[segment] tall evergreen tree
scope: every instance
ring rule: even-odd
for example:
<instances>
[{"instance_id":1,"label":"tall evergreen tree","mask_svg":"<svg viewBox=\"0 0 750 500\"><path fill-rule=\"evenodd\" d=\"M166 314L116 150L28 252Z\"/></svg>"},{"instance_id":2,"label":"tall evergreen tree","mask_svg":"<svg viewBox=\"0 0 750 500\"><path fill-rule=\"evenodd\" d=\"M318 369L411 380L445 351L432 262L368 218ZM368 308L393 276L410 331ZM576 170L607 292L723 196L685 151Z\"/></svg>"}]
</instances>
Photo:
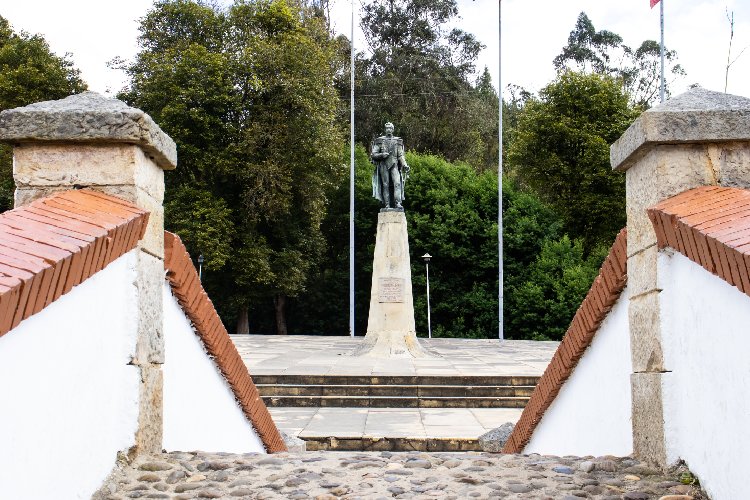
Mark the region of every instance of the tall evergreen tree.
<instances>
[{"instance_id":1,"label":"tall evergreen tree","mask_svg":"<svg viewBox=\"0 0 750 500\"><path fill-rule=\"evenodd\" d=\"M565 230L571 237L584 239L586 253L600 245L609 246L617 233L625 225L625 181L623 175L612 171L609 159L609 147L626 129L637 115L637 111L630 107L627 96L618 81L611 77L595 74L583 74L568 71L560 74L557 79L540 91L539 97L528 100L521 115L515 137L508 154L510 168L524 184L534 189L564 220Z\"/></svg>"},{"instance_id":2,"label":"tall evergreen tree","mask_svg":"<svg viewBox=\"0 0 750 500\"><path fill-rule=\"evenodd\" d=\"M127 67L132 82L121 97L149 113L176 140L180 157L178 169L167 177L166 226L182 236L193 255L205 254L207 283L226 319L245 318L249 309L265 310L261 303L273 304L276 333L287 334L285 302L305 290L311 271L321 260L326 243L319 229L328 209L328 194L345 172L340 156L343 135L335 120L338 99L332 83L336 69L334 46L319 10L283 0L235 1L227 10L188 0L162 0L141 20L140 51L135 61Z\"/></svg>"},{"instance_id":3,"label":"tall evergreen tree","mask_svg":"<svg viewBox=\"0 0 750 500\"><path fill-rule=\"evenodd\" d=\"M382 133L384 123L391 120L396 126L396 134L406 137L409 150L439 154L451 160L466 160L480 168L494 164L497 152L497 95L490 83L489 73L485 71L477 80L475 63L483 45L471 34L457 28L447 28L458 14L457 0L439 0L427 2L419 0L376 0L365 5L361 25L367 41L369 55L359 54L356 64L355 94L357 111L355 117L356 141L365 145ZM349 87L348 75L342 73L339 82L340 93L348 99Z\"/></svg>"},{"instance_id":4,"label":"tall evergreen tree","mask_svg":"<svg viewBox=\"0 0 750 500\"><path fill-rule=\"evenodd\" d=\"M596 73L613 77L618 80L629 97L632 105L645 109L654 104L659 97L660 79L660 44L653 40L644 40L636 50L625 44L621 36L608 30L597 31L592 22L585 12L581 12L574 27L569 36L567 44L553 61L555 68L560 72L571 70L586 73ZM666 73L668 77L666 93L669 97L669 83L678 77L685 75L685 71L677 61L677 53L673 50L665 50Z\"/></svg>"}]
</instances>

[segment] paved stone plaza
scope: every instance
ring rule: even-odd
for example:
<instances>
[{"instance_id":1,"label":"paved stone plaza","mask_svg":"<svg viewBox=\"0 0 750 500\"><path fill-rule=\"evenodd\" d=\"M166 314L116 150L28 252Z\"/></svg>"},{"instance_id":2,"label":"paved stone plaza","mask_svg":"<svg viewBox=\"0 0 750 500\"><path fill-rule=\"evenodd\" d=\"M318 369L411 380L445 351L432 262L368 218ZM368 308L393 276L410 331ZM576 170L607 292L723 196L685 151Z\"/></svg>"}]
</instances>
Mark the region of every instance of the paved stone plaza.
<instances>
[{"instance_id":1,"label":"paved stone plaza","mask_svg":"<svg viewBox=\"0 0 750 500\"><path fill-rule=\"evenodd\" d=\"M448 499L485 498L573 500L583 498L615 500L655 500L667 495L691 495L671 497L671 500L703 499L701 493L678 481L684 471L674 470L666 474L644 466L635 460L610 457L592 458L571 458L470 453L360 453L309 452L301 454L251 455L213 454L193 452L143 456L121 470L105 484L95 499L158 498L186 499L195 498L303 499L331 500L335 499L436 498Z\"/></svg>"},{"instance_id":2,"label":"paved stone plaza","mask_svg":"<svg viewBox=\"0 0 750 500\"><path fill-rule=\"evenodd\" d=\"M424 349L434 356L429 358L405 359L389 359L355 356L351 355L362 342L363 337L304 336L296 335L283 336L267 335L230 335L252 375L276 375L280 374L361 376L367 375L468 376L541 376L559 343L515 340L502 341L481 339L419 339Z\"/></svg>"},{"instance_id":3,"label":"paved stone plaza","mask_svg":"<svg viewBox=\"0 0 750 500\"><path fill-rule=\"evenodd\" d=\"M424 349L431 354L431 358L403 359L387 359L352 355L363 339L350 337L233 335L232 339L253 376L295 375L335 377L392 376L434 377L459 380L474 377L538 377L543 373L557 346L558 342L508 341L460 339L419 339ZM391 441L392 450L456 450L477 449L476 439L482 434L507 422L517 422L523 408L369 408L269 407L277 426L285 433L305 439L309 449L384 449L383 437Z\"/></svg>"}]
</instances>

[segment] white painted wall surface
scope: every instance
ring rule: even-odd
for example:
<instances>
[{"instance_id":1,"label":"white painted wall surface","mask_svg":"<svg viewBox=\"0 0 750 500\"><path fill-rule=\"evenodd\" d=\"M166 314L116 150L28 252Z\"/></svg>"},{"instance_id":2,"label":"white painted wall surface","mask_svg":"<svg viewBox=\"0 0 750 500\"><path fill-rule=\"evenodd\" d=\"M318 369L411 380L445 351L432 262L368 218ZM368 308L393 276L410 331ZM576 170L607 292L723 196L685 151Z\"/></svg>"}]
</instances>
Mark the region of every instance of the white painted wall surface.
<instances>
[{"instance_id":1,"label":"white painted wall surface","mask_svg":"<svg viewBox=\"0 0 750 500\"><path fill-rule=\"evenodd\" d=\"M164 423L163 446L169 451L186 451L195 450L243 453L250 452L266 453L263 444L253 427L244 415L235 399L234 394L212 359L205 351L201 342L171 291L169 285L165 283L164 298L165 363L164 368Z\"/></svg>"},{"instance_id":2,"label":"white painted wall surface","mask_svg":"<svg viewBox=\"0 0 750 500\"><path fill-rule=\"evenodd\" d=\"M0 498L17 500L30 499L88 499L99 488L114 466L118 450L126 450L134 444L138 413L139 372L136 367L128 365L135 348L137 329L136 321L135 254L130 251L37 314L25 320L0 339Z\"/></svg>"},{"instance_id":3,"label":"white painted wall surface","mask_svg":"<svg viewBox=\"0 0 750 500\"><path fill-rule=\"evenodd\" d=\"M746 477L750 462L747 451L750 447L750 298L720 278L710 273L681 254L663 250L658 259L659 273L664 290L661 294L663 321L663 339L665 363L671 373L665 374L662 386L665 420L665 434L669 461L683 459L700 479L702 485L713 500L736 500L750 497L742 478Z\"/></svg>"},{"instance_id":4,"label":"white painted wall surface","mask_svg":"<svg viewBox=\"0 0 750 500\"><path fill-rule=\"evenodd\" d=\"M626 287L617 302L602 323L591 344L537 426L523 452L558 455L598 456L605 455L625 456L632 453L631 396L630 375L632 370L628 316L628 291Z\"/></svg>"}]
</instances>

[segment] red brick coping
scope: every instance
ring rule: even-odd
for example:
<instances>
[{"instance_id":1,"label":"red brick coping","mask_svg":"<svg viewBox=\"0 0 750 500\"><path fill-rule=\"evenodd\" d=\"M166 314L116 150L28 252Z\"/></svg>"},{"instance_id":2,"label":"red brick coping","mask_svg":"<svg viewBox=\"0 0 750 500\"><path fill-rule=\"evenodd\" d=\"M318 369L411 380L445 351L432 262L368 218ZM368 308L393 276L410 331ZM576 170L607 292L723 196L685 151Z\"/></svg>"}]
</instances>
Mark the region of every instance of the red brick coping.
<instances>
[{"instance_id":1,"label":"red brick coping","mask_svg":"<svg viewBox=\"0 0 750 500\"><path fill-rule=\"evenodd\" d=\"M92 190L85 189L61 192L7 212L0 214L0 336L4 335L25 319L35 314L133 248L145 233L149 214L131 203Z\"/></svg>"},{"instance_id":2,"label":"red brick coping","mask_svg":"<svg viewBox=\"0 0 750 500\"><path fill-rule=\"evenodd\" d=\"M656 233L659 248L671 247L748 295L750 295L750 191L738 188L711 186L705 186L689 190L661 202L648 210L648 215L652 222Z\"/></svg>"},{"instance_id":3,"label":"red brick coping","mask_svg":"<svg viewBox=\"0 0 750 500\"><path fill-rule=\"evenodd\" d=\"M575 315L564 337L547 368L539 381L514 430L503 448L503 453L522 453L542 417L554 400L564 383L572 373L581 357L592 341L602 322L617 300L625 286L627 278L626 229L622 229L617 236L611 249L589 291Z\"/></svg>"},{"instance_id":4,"label":"red brick coping","mask_svg":"<svg viewBox=\"0 0 750 500\"><path fill-rule=\"evenodd\" d=\"M177 235L165 231L165 267L172 291L183 310L192 323L207 352L213 357L214 361L229 384L245 415L257 431L268 453L286 451L286 447L248 371L212 303L200 283L198 274L184 245Z\"/></svg>"}]
</instances>

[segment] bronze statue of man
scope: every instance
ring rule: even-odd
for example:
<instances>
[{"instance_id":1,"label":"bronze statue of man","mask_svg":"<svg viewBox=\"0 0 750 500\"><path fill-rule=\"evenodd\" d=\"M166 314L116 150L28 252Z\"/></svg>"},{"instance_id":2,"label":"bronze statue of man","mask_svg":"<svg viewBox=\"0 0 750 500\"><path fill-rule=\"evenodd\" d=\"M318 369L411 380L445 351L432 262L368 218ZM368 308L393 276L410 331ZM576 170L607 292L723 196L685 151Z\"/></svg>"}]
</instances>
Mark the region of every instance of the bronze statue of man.
<instances>
[{"instance_id":1,"label":"bronze statue of man","mask_svg":"<svg viewBox=\"0 0 750 500\"><path fill-rule=\"evenodd\" d=\"M385 124L385 135L379 137L373 141L371 149L371 158L376 166L372 177L373 197L379 199L385 208L403 210L402 202L404 198L404 187L410 168L406 162L404 155L404 148L402 139L393 135L394 125L389 122Z\"/></svg>"}]
</instances>

